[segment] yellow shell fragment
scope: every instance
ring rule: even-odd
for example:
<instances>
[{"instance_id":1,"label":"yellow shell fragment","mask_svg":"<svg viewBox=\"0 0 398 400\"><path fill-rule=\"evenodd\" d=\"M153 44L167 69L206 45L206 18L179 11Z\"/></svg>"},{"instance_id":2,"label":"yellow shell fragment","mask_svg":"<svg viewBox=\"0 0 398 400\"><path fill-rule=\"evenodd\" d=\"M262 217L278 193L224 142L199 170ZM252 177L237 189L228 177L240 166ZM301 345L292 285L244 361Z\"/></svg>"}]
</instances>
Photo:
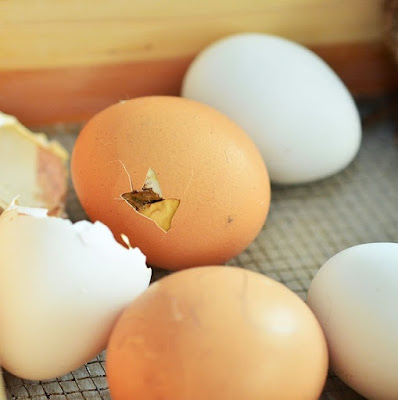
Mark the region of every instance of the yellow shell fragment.
<instances>
[{"instance_id":1,"label":"yellow shell fragment","mask_svg":"<svg viewBox=\"0 0 398 400\"><path fill-rule=\"evenodd\" d=\"M180 200L176 199L166 199L161 201L149 204L143 207L139 212L143 215L153 220L160 228L166 232L171 228L171 222L179 206Z\"/></svg>"},{"instance_id":2,"label":"yellow shell fragment","mask_svg":"<svg viewBox=\"0 0 398 400\"><path fill-rule=\"evenodd\" d=\"M162 199L161 190L157 177L156 172L150 168L147 173L144 185L140 191L133 190L130 192L122 194L121 197L140 214L154 221L163 231L167 232L171 227L172 220L180 204L180 200L176 199Z\"/></svg>"},{"instance_id":3,"label":"yellow shell fragment","mask_svg":"<svg viewBox=\"0 0 398 400\"><path fill-rule=\"evenodd\" d=\"M57 141L49 141L43 133L33 133L23 125L14 117L0 112L0 214L17 195L21 206L47 208L50 215L60 215L64 213L67 188L67 167L68 153Z\"/></svg>"}]
</instances>

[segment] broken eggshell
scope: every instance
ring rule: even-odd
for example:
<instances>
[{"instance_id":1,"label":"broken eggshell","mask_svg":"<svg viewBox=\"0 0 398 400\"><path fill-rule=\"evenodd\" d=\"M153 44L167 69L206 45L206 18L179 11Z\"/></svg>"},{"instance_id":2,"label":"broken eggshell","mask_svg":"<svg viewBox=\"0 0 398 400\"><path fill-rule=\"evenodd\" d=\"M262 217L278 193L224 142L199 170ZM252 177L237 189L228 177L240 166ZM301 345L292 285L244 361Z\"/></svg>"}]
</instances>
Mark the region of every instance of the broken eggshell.
<instances>
[{"instance_id":1,"label":"broken eggshell","mask_svg":"<svg viewBox=\"0 0 398 400\"><path fill-rule=\"evenodd\" d=\"M138 248L127 248L116 242L110 230L100 222L81 221L73 224L69 220L47 216L47 210L20 207L14 203L0 217L0 312L0 358L3 367L15 375L26 379L37 380L50 379L72 371L90 360L105 348L112 327L120 313L133 299L148 287L152 270L146 266L146 258Z\"/></svg>"},{"instance_id":2,"label":"broken eggshell","mask_svg":"<svg viewBox=\"0 0 398 400\"><path fill-rule=\"evenodd\" d=\"M171 227L172 220L180 204L180 200L176 199L163 199L156 172L150 168L147 173L146 179L141 191L135 191L131 186L131 191L121 195L121 198L124 200L140 214L152 220L166 233Z\"/></svg>"},{"instance_id":3,"label":"broken eggshell","mask_svg":"<svg viewBox=\"0 0 398 400\"><path fill-rule=\"evenodd\" d=\"M19 122L15 117L0 112L0 214L11 202L19 194L19 203L24 206L45 208L49 210L49 215L63 215L65 208L65 203L67 191L67 161L70 155L57 141L49 141L43 133L33 133Z\"/></svg>"}]
</instances>

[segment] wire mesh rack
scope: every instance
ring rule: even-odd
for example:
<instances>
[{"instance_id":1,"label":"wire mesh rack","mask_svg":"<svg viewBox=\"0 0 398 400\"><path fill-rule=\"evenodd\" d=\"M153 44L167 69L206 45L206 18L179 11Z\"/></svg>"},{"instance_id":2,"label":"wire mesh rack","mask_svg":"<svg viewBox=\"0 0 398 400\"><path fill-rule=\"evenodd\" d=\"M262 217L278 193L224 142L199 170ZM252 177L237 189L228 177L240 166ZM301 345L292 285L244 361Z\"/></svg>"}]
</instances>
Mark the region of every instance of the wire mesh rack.
<instances>
[{"instance_id":1,"label":"wire mesh rack","mask_svg":"<svg viewBox=\"0 0 398 400\"><path fill-rule=\"evenodd\" d=\"M398 148L393 121L384 119L364 128L362 145L356 159L343 171L327 179L307 185L284 187L273 186L271 206L267 221L257 238L243 253L228 262L228 264L259 272L283 283L305 300L311 280L321 265L329 258L345 248L362 243L377 242L398 242ZM93 360L80 368L62 377L48 381L32 382L15 377L5 372L6 389L9 400L109 400L110 396L107 384L105 366L106 353L103 352ZM330 372L321 399L326 400L363 399ZM81 126L77 124L41 127L49 136L58 140L70 150ZM86 218L71 185L67 209L70 220L75 221ZM166 272L155 269L152 280L160 279Z\"/></svg>"}]
</instances>

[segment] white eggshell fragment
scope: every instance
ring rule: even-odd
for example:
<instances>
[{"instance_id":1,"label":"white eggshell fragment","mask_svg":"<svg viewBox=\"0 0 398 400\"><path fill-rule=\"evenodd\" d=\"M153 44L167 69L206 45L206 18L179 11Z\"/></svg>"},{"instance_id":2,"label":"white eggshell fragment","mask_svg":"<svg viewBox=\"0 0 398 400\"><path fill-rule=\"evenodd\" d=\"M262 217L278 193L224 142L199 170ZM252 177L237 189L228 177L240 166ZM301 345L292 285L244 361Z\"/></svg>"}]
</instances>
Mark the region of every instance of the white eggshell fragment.
<instances>
[{"instance_id":1,"label":"white eggshell fragment","mask_svg":"<svg viewBox=\"0 0 398 400\"><path fill-rule=\"evenodd\" d=\"M116 242L110 230L100 222L83 221L73 224L68 220L46 216L45 210L24 208L12 204L0 217L0 357L2 366L15 375L27 379L38 380L54 378L69 372L83 365L105 348L111 330L119 314L133 299L148 287L152 270L146 266L146 259L139 249L126 248Z\"/></svg>"},{"instance_id":2,"label":"white eggshell fragment","mask_svg":"<svg viewBox=\"0 0 398 400\"><path fill-rule=\"evenodd\" d=\"M322 59L310 50L298 44L282 38L265 34L248 33L229 36L213 43L198 54L186 72L182 88L182 96L208 104L224 113L236 122L249 134L260 150L266 163L272 182L280 184L299 184L321 179L336 173L344 168L353 160L359 149L361 138L361 125L358 111L350 94L340 79Z\"/></svg>"},{"instance_id":3,"label":"white eggshell fragment","mask_svg":"<svg viewBox=\"0 0 398 400\"><path fill-rule=\"evenodd\" d=\"M355 390L370 400L398 400L398 381L397 377L398 365L398 243L370 243L349 248L339 253L327 261L318 272L312 282L308 294L308 304L317 317L324 331L329 346L331 367L340 378Z\"/></svg>"},{"instance_id":4,"label":"white eggshell fragment","mask_svg":"<svg viewBox=\"0 0 398 400\"><path fill-rule=\"evenodd\" d=\"M47 208L50 215L60 216L64 215L68 185L67 176L68 178L67 162L69 155L65 148L57 141L49 140L45 134L32 132L13 116L0 112L0 214L11 203L15 196L19 195L20 204L26 206Z\"/></svg>"}]
</instances>

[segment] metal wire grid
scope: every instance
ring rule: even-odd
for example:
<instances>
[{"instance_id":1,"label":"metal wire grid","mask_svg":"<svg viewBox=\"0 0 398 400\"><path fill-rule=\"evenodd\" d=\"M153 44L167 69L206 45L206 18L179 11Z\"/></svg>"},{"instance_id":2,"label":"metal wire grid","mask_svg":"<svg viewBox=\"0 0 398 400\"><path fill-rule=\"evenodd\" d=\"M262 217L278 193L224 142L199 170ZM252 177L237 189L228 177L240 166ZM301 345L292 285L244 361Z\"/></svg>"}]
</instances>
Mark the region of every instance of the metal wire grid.
<instances>
[{"instance_id":1,"label":"metal wire grid","mask_svg":"<svg viewBox=\"0 0 398 400\"><path fill-rule=\"evenodd\" d=\"M241 254L227 263L260 272L284 284L304 299L313 276L322 264L329 258L338 252L353 245L370 242L398 242L398 146L394 138L392 124L387 120L365 130L362 144L359 154L352 164L342 172L328 179L308 185L292 187L273 187L270 212L266 224L255 241ZM104 364L105 352L91 362L75 371L58 379L42 382L32 382L20 379L5 373L6 385L9 399L16 400L109 400L110 396L108 391ZM346 400L362 399L331 373L327 381L321 400ZM70 150L80 126L76 125L61 125L43 129L59 140ZM71 187L67 210L71 219L75 221L86 217ZM158 279L166 273L159 270L154 270L154 280Z\"/></svg>"},{"instance_id":2,"label":"metal wire grid","mask_svg":"<svg viewBox=\"0 0 398 400\"><path fill-rule=\"evenodd\" d=\"M104 365L105 361L105 353L102 353L93 360L80 368L58 379L36 382L21 379L5 373L5 380L8 393L10 399L59 400L95 400L99 399L110 400L106 378Z\"/></svg>"}]
</instances>

